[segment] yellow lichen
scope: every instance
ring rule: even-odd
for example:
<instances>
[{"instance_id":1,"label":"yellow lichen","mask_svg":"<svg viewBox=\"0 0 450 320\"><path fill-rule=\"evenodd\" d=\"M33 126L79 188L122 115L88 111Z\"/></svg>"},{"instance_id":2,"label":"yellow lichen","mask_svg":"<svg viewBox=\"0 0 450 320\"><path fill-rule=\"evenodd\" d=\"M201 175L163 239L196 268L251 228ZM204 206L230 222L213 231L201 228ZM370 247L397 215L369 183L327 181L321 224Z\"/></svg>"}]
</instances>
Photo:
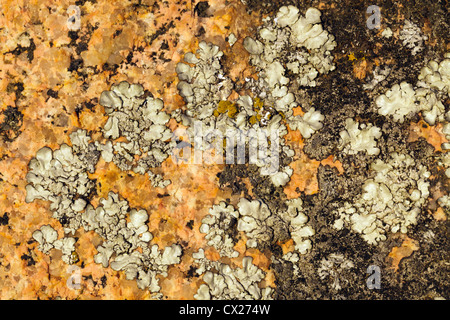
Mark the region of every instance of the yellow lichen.
<instances>
[{"instance_id":1,"label":"yellow lichen","mask_svg":"<svg viewBox=\"0 0 450 320\"><path fill-rule=\"evenodd\" d=\"M71 260L72 260L76 262L77 262L79 261L79 257L77 253L78 252L73 251L71 254Z\"/></svg>"},{"instance_id":2,"label":"yellow lichen","mask_svg":"<svg viewBox=\"0 0 450 320\"><path fill-rule=\"evenodd\" d=\"M353 52L348 55L348 60L351 61L357 60L357 59L354 53Z\"/></svg>"},{"instance_id":3,"label":"yellow lichen","mask_svg":"<svg viewBox=\"0 0 450 320\"><path fill-rule=\"evenodd\" d=\"M215 117L217 117L221 114L223 114L227 112L229 117L233 119L236 115L238 111L238 109L234 103L229 101L222 100L220 101L219 101L217 109L213 113Z\"/></svg>"},{"instance_id":4,"label":"yellow lichen","mask_svg":"<svg viewBox=\"0 0 450 320\"><path fill-rule=\"evenodd\" d=\"M249 119L249 123L252 125L258 122L258 120L256 116L251 116Z\"/></svg>"},{"instance_id":5,"label":"yellow lichen","mask_svg":"<svg viewBox=\"0 0 450 320\"><path fill-rule=\"evenodd\" d=\"M263 108L264 104L262 100L257 97L256 97L253 102L253 108L255 111L259 111Z\"/></svg>"},{"instance_id":6,"label":"yellow lichen","mask_svg":"<svg viewBox=\"0 0 450 320\"><path fill-rule=\"evenodd\" d=\"M226 112L227 111L231 103L233 102L221 100L218 104L217 111L222 114Z\"/></svg>"},{"instance_id":7,"label":"yellow lichen","mask_svg":"<svg viewBox=\"0 0 450 320\"><path fill-rule=\"evenodd\" d=\"M231 118L234 118L236 115L238 111L238 110L235 104L231 104L233 105L229 106L228 112L228 116Z\"/></svg>"}]
</instances>

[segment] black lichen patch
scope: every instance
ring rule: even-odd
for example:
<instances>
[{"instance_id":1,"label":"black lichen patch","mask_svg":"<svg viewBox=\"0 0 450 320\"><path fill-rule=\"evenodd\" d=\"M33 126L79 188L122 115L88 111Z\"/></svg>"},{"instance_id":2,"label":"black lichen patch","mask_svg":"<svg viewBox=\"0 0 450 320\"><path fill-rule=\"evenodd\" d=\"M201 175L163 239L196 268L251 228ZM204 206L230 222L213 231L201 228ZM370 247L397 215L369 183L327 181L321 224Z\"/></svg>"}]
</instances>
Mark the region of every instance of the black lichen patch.
<instances>
[{"instance_id":1,"label":"black lichen patch","mask_svg":"<svg viewBox=\"0 0 450 320\"><path fill-rule=\"evenodd\" d=\"M95 98L91 100L86 102L83 104L85 108L91 111L93 111L93 110L98 103L98 98Z\"/></svg>"},{"instance_id":2,"label":"black lichen patch","mask_svg":"<svg viewBox=\"0 0 450 320\"><path fill-rule=\"evenodd\" d=\"M20 44L13 50L6 53L10 53L16 56L18 56L25 52L26 54L26 56L30 63L31 62L32 62L34 58L34 51L36 48L36 46L33 39L31 37L30 39L30 45L26 47L22 47Z\"/></svg>"},{"instance_id":3,"label":"black lichen patch","mask_svg":"<svg viewBox=\"0 0 450 320\"><path fill-rule=\"evenodd\" d=\"M97 3L97 1L95 0L77 0L76 2L75 0L75 5L79 6L83 6L85 3L89 2L93 4Z\"/></svg>"},{"instance_id":4,"label":"black lichen patch","mask_svg":"<svg viewBox=\"0 0 450 320\"><path fill-rule=\"evenodd\" d=\"M101 285L104 289L106 287L107 283L107 279L106 275L103 275L100 280L101 281Z\"/></svg>"},{"instance_id":5,"label":"black lichen patch","mask_svg":"<svg viewBox=\"0 0 450 320\"><path fill-rule=\"evenodd\" d=\"M5 110L0 113L3 120L0 124L0 137L6 142L12 142L20 135L23 122L23 115L18 109L18 107L14 107L8 106L6 110Z\"/></svg>"},{"instance_id":6,"label":"black lichen patch","mask_svg":"<svg viewBox=\"0 0 450 320\"><path fill-rule=\"evenodd\" d=\"M23 97L22 92L24 91L24 87L23 83L19 81L20 82L13 82L9 83L6 90L9 93L13 93L14 91L16 98L15 96L16 100L18 100Z\"/></svg>"},{"instance_id":7,"label":"black lichen patch","mask_svg":"<svg viewBox=\"0 0 450 320\"><path fill-rule=\"evenodd\" d=\"M117 64L111 64L107 62L105 63L104 63L102 67L103 71L110 71L114 74L116 74L119 67L119 65Z\"/></svg>"},{"instance_id":8,"label":"black lichen patch","mask_svg":"<svg viewBox=\"0 0 450 320\"><path fill-rule=\"evenodd\" d=\"M425 138L422 137L415 141L407 144L408 150L411 155L414 159L416 163L417 164L421 164L425 166L432 164L432 159L434 151L434 147L429 144L425 139Z\"/></svg>"},{"instance_id":9,"label":"black lichen patch","mask_svg":"<svg viewBox=\"0 0 450 320\"><path fill-rule=\"evenodd\" d=\"M219 182L220 186L224 188L226 187L231 189L233 194L240 194L242 193L248 195L248 190L242 179L248 177L247 169L245 165L227 165L223 171L218 174Z\"/></svg>"},{"instance_id":10,"label":"black lichen patch","mask_svg":"<svg viewBox=\"0 0 450 320\"><path fill-rule=\"evenodd\" d=\"M195 35L198 38L202 37L206 32L206 31L203 26L200 26L200 27Z\"/></svg>"},{"instance_id":11,"label":"black lichen patch","mask_svg":"<svg viewBox=\"0 0 450 320\"><path fill-rule=\"evenodd\" d=\"M158 193L157 196L159 198L169 197L171 195L167 193L163 194Z\"/></svg>"},{"instance_id":12,"label":"black lichen patch","mask_svg":"<svg viewBox=\"0 0 450 320\"><path fill-rule=\"evenodd\" d=\"M193 220L189 220L186 224L186 227L192 230L193 229L194 221Z\"/></svg>"},{"instance_id":13,"label":"black lichen patch","mask_svg":"<svg viewBox=\"0 0 450 320\"><path fill-rule=\"evenodd\" d=\"M57 91L50 89L48 90L47 91L47 96L57 99L58 97L58 91Z\"/></svg>"},{"instance_id":14,"label":"black lichen patch","mask_svg":"<svg viewBox=\"0 0 450 320\"><path fill-rule=\"evenodd\" d=\"M165 40L161 43L160 50L168 50L169 48L169 46L167 40Z\"/></svg>"},{"instance_id":15,"label":"black lichen patch","mask_svg":"<svg viewBox=\"0 0 450 320\"><path fill-rule=\"evenodd\" d=\"M32 266L36 264L36 261L34 260L32 255L30 251L29 254L24 254L21 256L21 260L25 260L27 262L27 266Z\"/></svg>"},{"instance_id":16,"label":"black lichen patch","mask_svg":"<svg viewBox=\"0 0 450 320\"><path fill-rule=\"evenodd\" d=\"M198 277L198 274L196 272L196 268L194 266L190 266L189 270L186 273L186 277L189 279L196 277Z\"/></svg>"},{"instance_id":17,"label":"black lichen patch","mask_svg":"<svg viewBox=\"0 0 450 320\"><path fill-rule=\"evenodd\" d=\"M78 55L82 52L88 50L88 43L86 41L82 41L78 43L76 48L75 51Z\"/></svg>"},{"instance_id":18,"label":"black lichen patch","mask_svg":"<svg viewBox=\"0 0 450 320\"><path fill-rule=\"evenodd\" d=\"M315 212L319 215L324 215L330 207L333 208L333 205L340 205L344 201L352 200L354 196L359 194L363 182L368 176L367 170L350 166L344 173L340 174L337 169L329 166L319 166L317 176L319 188L319 193L306 199L308 199L314 207Z\"/></svg>"},{"instance_id":19,"label":"black lichen patch","mask_svg":"<svg viewBox=\"0 0 450 320\"><path fill-rule=\"evenodd\" d=\"M0 218L0 225L4 225L2 226L8 225L9 221L9 218L8 213L5 212L2 217L1 215Z\"/></svg>"},{"instance_id":20,"label":"black lichen patch","mask_svg":"<svg viewBox=\"0 0 450 320\"><path fill-rule=\"evenodd\" d=\"M79 58L80 59L75 58L72 56L71 55L70 64L68 68L69 73L70 72L74 71L78 71L77 72L83 67L84 63L83 59Z\"/></svg>"},{"instance_id":21,"label":"black lichen patch","mask_svg":"<svg viewBox=\"0 0 450 320\"><path fill-rule=\"evenodd\" d=\"M165 34L171 29L175 27L174 21L173 20L168 23L165 23L153 33L150 37L148 41L148 45L151 46L154 40L155 40L160 36Z\"/></svg>"},{"instance_id":22,"label":"black lichen patch","mask_svg":"<svg viewBox=\"0 0 450 320\"><path fill-rule=\"evenodd\" d=\"M71 41L69 45L75 45L77 39L79 39L78 31L74 31L70 30L68 33L68 37L72 40Z\"/></svg>"},{"instance_id":23,"label":"black lichen patch","mask_svg":"<svg viewBox=\"0 0 450 320\"><path fill-rule=\"evenodd\" d=\"M201 1L197 3L194 9L194 13L199 17L205 18L210 17L213 15L207 11L210 7L208 1Z\"/></svg>"}]
</instances>

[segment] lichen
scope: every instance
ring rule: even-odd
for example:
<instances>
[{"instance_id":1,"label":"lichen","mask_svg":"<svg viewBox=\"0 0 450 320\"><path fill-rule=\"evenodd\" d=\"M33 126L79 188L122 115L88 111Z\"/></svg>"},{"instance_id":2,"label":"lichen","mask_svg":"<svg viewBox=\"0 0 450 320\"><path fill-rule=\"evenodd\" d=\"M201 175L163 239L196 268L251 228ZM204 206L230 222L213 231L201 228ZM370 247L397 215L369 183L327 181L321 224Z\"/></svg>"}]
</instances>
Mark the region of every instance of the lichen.
<instances>
[{"instance_id":1,"label":"lichen","mask_svg":"<svg viewBox=\"0 0 450 320\"><path fill-rule=\"evenodd\" d=\"M427 244L436 237L432 224L418 224L428 218L424 212L438 208L448 216L449 196L434 190L447 184L444 177L449 177L449 142L443 142L441 153L433 153L425 138L416 139L407 129L409 120L422 119L448 140L450 136L448 101L450 90L450 57L448 52L442 59L426 60L414 66L421 73L410 75L383 59L368 57L359 65L357 54L345 52L346 43L335 53L336 43L334 34L343 38L334 18L326 17L316 8L303 10L289 4L264 18L253 34L243 38L240 32L230 33L221 46L201 40L196 50L184 54L182 61L176 61L177 89L184 105L168 114L163 102L138 83L121 82L102 92L98 101L107 117L101 137L90 131L79 129L69 133L70 142L56 148L42 147L28 164L26 203L41 200L50 202L50 211L61 223L64 234L61 238L53 227L45 224L31 234L39 250L48 255L53 249L62 251L62 260L70 265L78 262L75 233L93 232L102 239L93 258L95 263L125 274L126 280L135 280L138 288L155 293L161 299L159 279L169 276L169 266L180 264L185 246L191 252L190 241L170 244L161 249L148 229L153 207L130 208L129 202L111 190L106 198L96 199L96 183L91 177L101 159L124 172L147 176L154 188L167 188L172 181L164 179L162 168L170 159L183 158L184 153L175 154L176 150L193 147L195 151L214 151L218 179L222 188L231 187L231 197L225 200L206 198L194 208L205 205L208 212L189 224L190 232L201 232L204 247L196 248L191 261L196 275L203 281L194 297L198 299L270 299L275 293L266 280L266 268L247 254L263 254L272 262L268 267L271 272L275 270L275 283L280 289L291 285L286 296L296 296L299 287L331 282L332 295L351 285L349 273L358 271L370 255L379 261L386 248L382 244L418 230ZM404 45L408 62L420 57L427 37L416 24L407 19L398 33L388 28L370 38L389 38L389 46ZM235 51L241 45L255 74L243 79L228 74ZM351 76L347 69L334 71L337 64L347 63L355 68L374 67L363 83L348 80ZM318 185L317 191L307 193L293 180L294 168L306 169L304 185ZM176 185L158 196L175 196L179 189ZM175 136L173 128L185 130L187 138ZM23 47L30 45L31 39L25 36L19 40ZM195 172L210 164L205 156ZM356 253L340 252L334 249L347 249L350 243ZM351 95L362 87L361 101ZM208 246L215 259L210 260L204 252ZM237 140L241 143L239 152L233 149ZM383 44L374 55L386 52ZM337 62L333 55L345 58ZM227 154L218 152L221 145ZM289 270L276 270L289 265ZM306 151L320 148L318 153ZM364 258L356 256L364 250Z\"/></svg>"},{"instance_id":2,"label":"lichen","mask_svg":"<svg viewBox=\"0 0 450 320\"><path fill-rule=\"evenodd\" d=\"M317 270L318 274L321 279L327 279L331 280L330 287L335 290L341 290L343 283L341 282L346 282L345 278L341 276L345 271L354 268L354 263L350 260L345 258L344 254L338 253L331 253L327 258L323 258L320 262L320 266Z\"/></svg>"},{"instance_id":3,"label":"lichen","mask_svg":"<svg viewBox=\"0 0 450 320\"><path fill-rule=\"evenodd\" d=\"M380 128L376 127L371 124L359 124L352 119L348 117L345 122L345 130L340 132L340 147L344 153L349 154L356 154L359 152L365 152L369 155L379 155L380 149L376 147L376 141L374 140L381 138L381 132Z\"/></svg>"},{"instance_id":4,"label":"lichen","mask_svg":"<svg viewBox=\"0 0 450 320\"><path fill-rule=\"evenodd\" d=\"M165 126L171 117L162 110L164 105L162 100L144 96L144 91L142 86L138 84L130 84L125 81L111 87L111 91L104 91L101 96L99 102L105 109L108 119L103 129L104 137L111 140L113 152L112 161L123 171L132 170L137 173L142 174L148 173L149 178L155 187L166 187L170 182L151 172L151 168L159 167L163 161L167 159L174 146L174 141L171 140L172 132ZM127 141L113 141L123 136ZM110 155L106 159L112 159Z\"/></svg>"},{"instance_id":5,"label":"lichen","mask_svg":"<svg viewBox=\"0 0 450 320\"><path fill-rule=\"evenodd\" d=\"M194 298L198 300L227 300L231 299L250 300L265 300L270 299L273 291L270 287L260 288L260 283L265 277L264 272L252 263L253 259L247 256L242 259L242 268L233 269L227 264L218 263L216 267L216 272L206 271L202 278L205 283L200 286Z\"/></svg>"},{"instance_id":6,"label":"lichen","mask_svg":"<svg viewBox=\"0 0 450 320\"><path fill-rule=\"evenodd\" d=\"M232 248L236 243L232 236L236 232L237 220L239 218L239 214L232 205L228 205L223 201L209 209L209 214L202 219L202 224L200 228L200 232L206 234L206 238L208 241L208 245L212 246L217 249L221 256L234 257L238 257L238 252Z\"/></svg>"},{"instance_id":7,"label":"lichen","mask_svg":"<svg viewBox=\"0 0 450 320\"><path fill-rule=\"evenodd\" d=\"M422 33L421 29L415 24L408 20L405 20L404 25L399 35L399 39L402 40L402 44L411 50L411 55L415 55L423 50L424 41L428 40L428 37Z\"/></svg>"},{"instance_id":8,"label":"lichen","mask_svg":"<svg viewBox=\"0 0 450 320\"><path fill-rule=\"evenodd\" d=\"M339 208L336 212L339 218L334 223L334 227L340 231L347 223L354 232L359 233L370 245L386 240L386 232L399 232L406 233L409 226L416 224L418 216L426 202L429 195L429 183L428 179L431 175L427 168L415 162L411 156L403 154L393 153L387 161L378 160L372 163L371 168L374 178L367 179L362 187L363 193L352 202L345 202L343 207Z\"/></svg>"},{"instance_id":9,"label":"lichen","mask_svg":"<svg viewBox=\"0 0 450 320\"><path fill-rule=\"evenodd\" d=\"M148 244L154 237L148 230L147 222L149 217L145 209L129 209L128 201L120 199L118 194L110 191L107 198L100 198L98 207L91 204L91 197L95 191L95 182L89 178L88 173L93 173L100 156L107 162L112 161L123 171L132 170L143 175L148 168L159 166L168 156L171 146L171 132L165 125L170 117L161 111L163 104L161 100L148 97L144 99L142 86L122 82L112 86L111 91L104 91L99 99L109 116L103 131L107 143L92 140L85 130L76 130L69 135L72 146L63 143L57 151L44 146L29 163L30 170L26 177L28 183L26 201L31 202L37 199L51 201L50 209L53 213L53 217L59 220L63 226L65 234L77 232L82 227L85 232L94 231L105 240L96 248L98 252L94 257L95 262L118 271L124 270L128 280L136 280L139 288L143 289L147 288L152 292L159 292L158 275L166 276L169 265L180 263L181 247L175 244L167 247L161 252L156 245ZM57 232L49 226L42 226L40 230L34 232L33 237L39 244L38 249L47 254L54 248L62 251L62 260L69 264L77 262L78 258L74 248L76 240L72 237L58 238ZM164 187L168 184L159 176L148 170L154 186ZM116 142L120 136L126 137L127 142ZM135 162L135 156L142 156Z\"/></svg>"}]
</instances>

